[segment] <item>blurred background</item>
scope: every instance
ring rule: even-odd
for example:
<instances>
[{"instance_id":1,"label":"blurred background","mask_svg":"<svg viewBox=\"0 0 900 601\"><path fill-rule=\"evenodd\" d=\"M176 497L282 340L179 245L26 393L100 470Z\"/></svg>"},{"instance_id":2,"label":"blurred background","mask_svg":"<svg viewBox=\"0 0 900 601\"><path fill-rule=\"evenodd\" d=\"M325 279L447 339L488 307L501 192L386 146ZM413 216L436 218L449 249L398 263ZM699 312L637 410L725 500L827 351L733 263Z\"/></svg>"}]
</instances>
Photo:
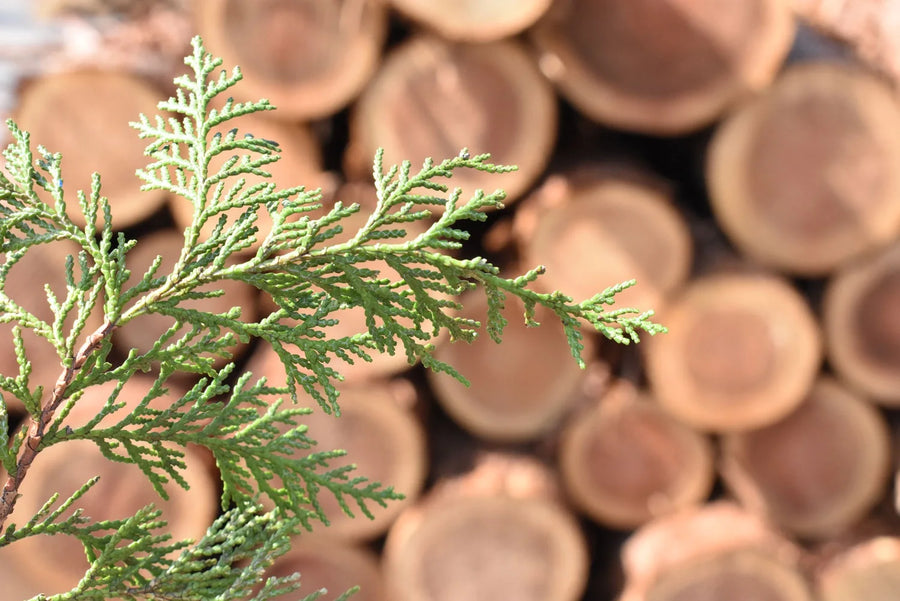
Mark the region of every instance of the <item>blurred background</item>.
<instances>
[{"instance_id":1,"label":"blurred background","mask_svg":"<svg viewBox=\"0 0 900 601\"><path fill-rule=\"evenodd\" d=\"M0 0L0 115L13 117L37 144L62 153L66 192L88 187L91 171L101 172L117 228L142 241L132 258L135 272L159 254L169 261L191 216L181 200L139 192L134 170L143 165L143 144L126 124L172 94L193 34L245 75L235 100L269 99L279 110L237 122L239 128L279 142L284 156L272 169L279 186L321 187L326 199L374 206L370 160L381 146L387 163L487 152L520 170L506 175L461 174L453 179L469 195L477 188L507 190L507 206L472 228L465 254L486 256L510 274L541 264L548 268L538 287L563 290L579 300L632 277L639 283L620 295L620 305L655 311L670 333L624 348L585 331L587 370L575 367L558 323L545 314L539 330L520 326L522 309L510 301L504 345L439 343L436 352L473 382L469 389L390 356L345 368L343 419L311 414L310 432L324 448L345 448L361 474L392 484L408 498L354 521L343 517L336 503L324 504L334 526L303 536L275 572L302 571L305 592L327 585L330 599L353 584L363 584L355 599L389 601L897 601L900 589L900 531L895 486L900 419L900 65L900 3L893 0L193 0ZM80 550L49 541L44 551L0 554L0 575L9 601L73 586L84 568ZM197 452L192 496L165 505L177 533L198 537L216 511L214 466ZM61 285L56 268L71 249L47 245L47 253L10 272L9 294L42 310L43 284ZM137 473L108 471L109 489L86 508L94 518L113 518L155 500ZM83 459L63 455L32 471L35 480L57 488L65 475L75 487L106 466L87 448ZM241 369L278 379L278 363L268 348L252 344L233 349ZM115 333L119 352L151 344L168 325L148 318ZM222 298L251 317L265 314L272 301L236 287ZM56 361L27 339L35 358L34 379L56 380ZM338 327L347 334L364 328L362 316L349 310ZM0 345L0 368L9 373L17 364L9 342ZM464 300L466 314L478 319L487 310L475 295ZM132 386L137 401L147 383Z\"/></svg>"}]
</instances>

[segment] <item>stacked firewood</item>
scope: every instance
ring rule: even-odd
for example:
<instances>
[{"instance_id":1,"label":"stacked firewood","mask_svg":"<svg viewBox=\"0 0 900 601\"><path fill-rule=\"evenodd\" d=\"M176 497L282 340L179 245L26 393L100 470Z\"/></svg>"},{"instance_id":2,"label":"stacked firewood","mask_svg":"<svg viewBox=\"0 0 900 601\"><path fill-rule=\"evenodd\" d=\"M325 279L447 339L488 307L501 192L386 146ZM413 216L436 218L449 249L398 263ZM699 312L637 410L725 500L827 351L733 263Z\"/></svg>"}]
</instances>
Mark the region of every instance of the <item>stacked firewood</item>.
<instances>
[{"instance_id":1,"label":"stacked firewood","mask_svg":"<svg viewBox=\"0 0 900 601\"><path fill-rule=\"evenodd\" d=\"M346 371L344 418L310 415L311 431L325 446L346 448L362 474L393 484L408 498L376 512L373 520L345 520L336 504L324 508L334 525L303 538L277 571L302 570L309 588L343 589L361 582L366 600L677 601L892 601L900 588L900 523L893 499L900 395L900 109L895 82L842 43L810 28L792 4L823 21L819 3L779 0L578 0L460 3L447 0L199 1L166 3L126 24L104 30L91 54L58 53L20 87L14 116L36 141L65 156L67 189L85 188L89 172L100 170L118 227L140 237L139 249L165 257L190 218L180 200L137 193L133 172L142 162L142 144L125 124L171 91L163 85L175 62L141 63L140 50L171 57L184 54L187 40L145 33L180 18L230 65L239 64L245 76L237 101L268 97L280 110L239 126L281 144L284 153L274 175L280 185L322 186L329 198L371 205L370 159L383 146L387 162L456 155L462 147L520 167L513 175L460 174L454 183L465 190L504 187L509 205L477 229L471 247L512 272L542 264L548 268L539 285L584 298L632 276L639 284L620 295L622 305L655 310L670 332L626 350L586 334L588 369L578 370L551 315L538 330L520 324L521 307L509 302L505 343L439 344L437 354L471 380L471 388L386 356ZM272 350L252 345L234 350L244 368L278 381ZM116 334L120 348L143 347L169 325L148 321ZM252 316L266 313L267 300L237 289L222 297ZM484 317L485 305L476 296L463 300L467 317ZM364 328L360 315L349 311L339 327ZM101 49L127 48L118 62ZM25 295L41 264L20 284ZM67 11L67 2L51 2L55 13ZM135 254L136 267L152 258Z\"/></svg>"}]
</instances>

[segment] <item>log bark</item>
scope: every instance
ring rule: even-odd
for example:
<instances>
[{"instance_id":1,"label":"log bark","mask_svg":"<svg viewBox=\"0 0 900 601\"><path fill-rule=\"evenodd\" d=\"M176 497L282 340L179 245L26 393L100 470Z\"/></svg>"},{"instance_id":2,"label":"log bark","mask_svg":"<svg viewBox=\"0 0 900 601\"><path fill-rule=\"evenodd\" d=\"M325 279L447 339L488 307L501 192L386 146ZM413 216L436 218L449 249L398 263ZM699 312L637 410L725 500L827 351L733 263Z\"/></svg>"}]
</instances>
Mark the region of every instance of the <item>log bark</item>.
<instances>
[{"instance_id":1,"label":"log bark","mask_svg":"<svg viewBox=\"0 0 900 601\"><path fill-rule=\"evenodd\" d=\"M896 310L900 299L900 244L895 243L877 253L868 255L846 266L835 274L828 283L823 302L823 321L829 361L842 378L856 386L876 401L892 407L900 405L900 313Z\"/></svg>"},{"instance_id":2,"label":"log bark","mask_svg":"<svg viewBox=\"0 0 900 601\"><path fill-rule=\"evenodd\" d=\"M390 501L385 508L369 502L368 508L374 516L370 519L363 516L357 507L350 507L356 518L347 517L331 494L324 491L319 498L324 512L331 523L330 527L316 525L313 533L305 536L329 536L348 541L366 541L383 534L404 508L415 501L423 486L427 471L427 454L425 433L411 410L416 400L416 393L408 383L399 379L395 381L373 380L354 386L342 384L340 398L341 416L326 415L310 398L303 405L313 408L313 412L301 421L308 426L310 437L317 441L317 451L346 450L346 456L332 461L329 465L336 467L353 463L358 467L353 473L390 486L407 497L402 500ZM285 376L280 361L270 347L261 345L254 352L246 368L257 377L265 376L270 386L284 386Z\"/></svg>"},{"instance_id":3,"label":"log bark","mask_svg":"<svg viewBox=\"0 0 900 601\"><path fill-rule=\"evenodd\" d=\"M472 384L468 387L447 374L428 372L429 381L438 401L448 414L464 428L475 435L488 440L512 442L534 440L545 435L558 425L565 414L580 401L585 374L573 360L561 325L551 312L538 307L535 319L542 324L538 329L526 326L522 316L525 309L517 298L508 297L502 313L508 322L503 334L503 343L499 346L482 330L476 340L469 344L444 340L437 347L434 357L451 365ZM461 316L487 323L487 302L482 294L463 295ZM586 338L585 358L590 361L591 341Z\"/></svg>"},{"instance_id":4,"label":"log bark","mask_svg":"<svg viewBox=\"0 0 900 601\"><path fill-rule=\"evenodd\" d=\"M20 525L33 516L53 493L60 493L65 499L91 478L99 475L101 479L88 493L73 505L95 521L127 518L141 508L152 503L163 512L162 519L169 523L165 528L177 540L188 538L198 541L215 518L218 508L217 486L206 459L194 448L186 449L182 474L190 487L190 492L172 483L166 487L170 500L162 500L136 466L109 461L91 441L75 440L51 446L41 451L23 483L13 518ZM62 593L74 587L83 576L88 566L81 543L74 538L42 535L23 539L0 550L0 562L12 580L11 589L28 591L27 595ZM64 422L73 427L83 425L97 414L113 390L115 382L87 389ZM126 384L118 399L126 403L125 409L106 418L100 425L110 425L135 408L152 387L153 379L135 377ZM150 405L158 408L170 405L177 397L164 395ZM4 596L8 589L4 579Z\"/></svg>"},{"instance_id":5,"label":"log bark","mask_svg":"<svg viewBox=\"0 0 900 601\"><path fill-rule=\"evenodd\" d=\"M194 3L197 30L212 53L223 58L227 66L240 65L244 76L241 86L235 89L236 98L246 102L266 98L277 106L281 115L300 120L329 116L344 107L359 93L376 69L387 32L386 10L382 3L369 0L342 0L334 2L270 0L248 3L237 0L206 0Z\"/></svg>"},{"instance_id":6,"label":"log bark","mask_svg":"<svg viewBox=\"0 0 900 601\"><path fill-rule=\"evenodd\" d=\"M542 70L556 82L561 92L584 114L602 124L661 136L683 133L706 126L745 96L770 84L790 46L794 29L789 7L782 0L757 0L741 3L739 7L709 1L647 0L620 2L609 0L571 0L555 3L533 31L532 38L539 51Z\"/></svg>"},{"instance_id":7,"label":"log bark","mask_svg":"<svg viewBox=\"0 0 900 601\"><path fill-rule=\"evenodd\" d=\"M821 336L816 322L806 302L787 281L767 274L717 274L696 280L686 287L657 318L669 328L669 333L642 341L648 379L655 397L672 414L700 430L737 431L757 428L781 419L800 404L813 382L821 360Z\"/></svg>"},{"instance_id":8,"label":"log bark","mask_svg":"<svg viewBox=\"0 0 900 601\"><path fill-rule=\"evenodd\" d=\"M515 599L521 601L574 601L581 596L587 576L588 559L585 541L572 515L548 496L540 481L549 476L522 468L514 462L506 476L484 473L507 467L500 462L489 462L459 480L434 489L428 498L404 512L388 533L384 551L384 571L390 598L399 601L432 601L454 599L473 601L492 601L498 599Z\"/></svg>"},{"instance_id":9,"label":"log bark","mask_svg":"<svg viewBox=\"0 0 900 601\"><path fill-rule=\"evenodd\" d=\"M476 3L460 3L453 0L392 0L393 6L410 18L424 25L448 40L471 42L485 42L494 41L517 34L529 27L544 13L551 4L551 0L489 0Z\"/></svg>"},{"instance_id":10,"label":"log bark","mask_svg":"<svg viewBox=\"0 0 900 601\"><path fill-rule=\"evenodd\" d=\"M537 284L545 289L559 289L579 300L588 298L608 287L633 278L637 280L637 285L617 295L617 306L661 310L669 296L686 281L691 267L692 243L686 222L673 204L670 191L647 175L598 167L568 176L553 176L536 192L520 203L515 214L514 231L525 265L546 265L547 273Z\"/></svg>"},{"instance_id":11,"label":"log bark","mask_svg":"<svg viewBox=\"0 0 900 601\"><path fill-rule=\"evenodd\" d=\"M718 502L701 508L687 510L652 521L640 529L626 542L622 552L622 561L628 583L618 601L747 601L761 599L768 601L813 601L810 588L800 567L800 551L756 516L743 511L730 503Z\"/></svg>"},{"instance_id":12,"label":"log bark","mask_svg":"<svg viewBox=\"0 0 900 601\"><path fill-rule=\"evenodd\" d=\"M884 536L875 538L860 544L844 552L817 574L817 586L821 601L891 601L896 598L900 585L900 538Z\"/></svg>"},{"instance_id":13,"label":"log bark","mask_svg":"<svg viewBox=\"0 0 900 601\"><path fill-rule=\"evenodd\" d=\"M350 145L345 156L345 170L354 177L370 177L372 157L378 147L384 147L384 167L409 159L416 169L427 156L436 160L457 155L466 146L472 155L490 151L494 162L518 165L518 171L504 175L502 184L509 203L520 196L544 169L555 144L557 121L557 106L551 87L540 74L527 52L514 41L477 45L453 45L434 38L420 36L408 40L387 55L379 71L352 109L350 127ZM453 185L470 195L477 187L493 191L497 184L496 176L472 169L455 172Z\"/></svg>"},{"instance_id":14,"label":"log bark","mask_svg":"<svg viewBox=\"0 0 900 601\"><path fill-rule=\"evenodd\" d=\"M900 231L900 143L892 133L900 128L900 111L894 92L882 81L863 70L833 63L795 65L767 92L733 113L716 132L708 153L707 174L711 204L721 226L742 252L763 264L798 275L817 276L827 274L854 257L891 241Z\"/></svg>"},{"instance_id":15,"label":"log bark","mask_svg":"<svg viewBox=\"0 0 900 601\"><path fill-rule=\"evenodd\" d=\"M52 152L60 152L64 157L62 186L67 204L68 215L79 227L86 224L75 195L79 189L90 195L92 172L102 171L102 195L109 198L115 228L120 229L137 224L163 207L167 194L159 190L140 192L141 181L134 176L136 169L146 166L145 143L128 124L138 119L139 114L154 115L162 95L142 80L123 72L76 71L66 73L48 74L33 81L23 90L13 117L22 129L30 132L34 153L39 143ZM40 192L44 202L53 203L48 193Z\"/></svg>"},{"instance_id":16,"label":"log bark","mask_svg":"<svg viewBox=\"0 0 900 601\"><path fill-rule=\"evenodd\" d=\"M560 475L573 502L593 520L604 526L621 529L634 528L652 519L702 502L710 492L714 478L713 451L709 440L671 417L654 404L647 394L624 382L619 382L593 405L571 416L562 433L559 454Z\"/></svg>"},{"instance_id":17,"label":"log bark","mask_svg":"<svg viewBox=\"0 0 900 601\"><path fill-rule=\"evenodd\" d=\"M864 400L831 379L823 378L818 381L799 407L782 420L757 430L730 434L722 440L722 472L729 487L743 504L763 514L788 531L802 537L822 538L837 535L856 524L884 494L889 476L890 448L888 428L882 416Z\"/></svg>"}]
</instances>

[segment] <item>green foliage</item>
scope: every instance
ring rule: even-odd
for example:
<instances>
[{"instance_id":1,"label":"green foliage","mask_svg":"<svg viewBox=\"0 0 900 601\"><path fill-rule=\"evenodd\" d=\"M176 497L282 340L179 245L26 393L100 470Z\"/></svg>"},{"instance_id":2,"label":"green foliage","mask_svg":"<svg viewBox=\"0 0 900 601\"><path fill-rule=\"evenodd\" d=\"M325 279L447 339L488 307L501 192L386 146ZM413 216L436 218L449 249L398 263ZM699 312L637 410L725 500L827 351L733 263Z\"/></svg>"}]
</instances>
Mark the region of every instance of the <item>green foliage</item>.
<instances>
[{"instance_id":1,"label":"green foliage","mask_svg":"<svg viewBox=\"0 0 900 601\"><path fill-rule=\"evenodd\" d=\"M241 78L238 68L227 74L196 38L186 63L194 75L178 77L176 96L158 105L169 117L141 118L134 126L148 143L149 166L138 172L146 190L163 189L193 204L194 216L175 267L161 274L159 258L131 288L125 258L136 242L113 230L109 203L101 194L100 176L76 199L88 225L78 228L68 216L62 186L61 157L40 148L37 160L31 155L29 134L8 122L14 141L4 153L10 178L0 175L0 244L6 260L0 267L0 322L15 324L14 342L20 373L0 376L0 394L22 400L29 414L25 425L8 441L6 403L0 403L0 462L9 475L0 502L0 547L31 536L70 535L80 539L92 566L74 591L40 599L67 600L132 599L265 600L297 587L295 579L270 579L261 591L254 589L266 567L288 548L290 536L325 518L317 498L321 491L335 496L348 513L399 498L393 490L329 464L341 451L317 451L302 422L309 409L283 405L282 399L314 398L326 412L339 413L337 384L342 364L371 360L373 352L401 353L430 369L463 377L431 355L433 339L446 329L454 340L472 341L482 324L458 316L460 293L480 286L488 297L487 335L499 342L506 323L500 312L509 294L523 299L526 322L533 325L536 305L547 307L561 319L575 360L581 363L582 327L586 322L606 337L622 343L638 340L638 331L660 332L647 313L609 307L625 282L580 303L558 292L547 294L529 288L543 268L507 280L485 258L460 259L452 254L468 238L464 223L486 219L486 211L502 206L503 192L476 192L467 200L444 182L463 168L500 174L513 168L491 164L488 155L469 156L468 152L414 170L408 162L384 169L380 151L373 162L378 203L365 225L346 241L336 242L346 219L361 208L337 203L321 216L321 193L300 188L281 190L272 182L248 184L247 176L269 177L265 167L278 160L278 143L222 127L246 114L273 109L267 102L212 104ZM222 515L199 542L172 541L162 531L158 511L149 506L128 519L97 523L72 506L97 482L92 479L63 502L55 495L20 527L11 522L18 487L42 449L76 439L92 441L108 459L135 465L165 499L168 482L186 487L184 455L187 445L201 445L214 455L223 482ZM53 320L44 321L15 302L4 289L7 273L31 248L61 239L75 242L82 250L65 264L67 290L61 298L46 290ZM283 388L232 376L232 364L217 370L216 362L235 340L262 339L275 350L288 377ZM245 282L271 296L278 309L260 321L243 321L237 309L217 314L185 306L185 301L221 294L201 287L226 280ZM112 360L111 333L147 312L171 316L176 324L147 352L132 351L121 361ZM52 343L62 371L58 382L33 382L20 331L27 329ZM118 385L101 412L76 428L65 420L86 390L109 381ZM154 370L156 383L138 407L126 411L117 393L136 372ZM151 402L167 393L166 382L176 371L198 374L198 384L171 405L160 410ZM348 307L365 308L367 330L344 338L334 335L335 312ZM408 241L406 225L431 219L427 231ZM268 212L274 224L269 232L257 230L259 213ZM102 311L103 326L88 332L88 316ZM259 508L264 497L274 509L266 514Z\"/></svg>"}]
</instances>

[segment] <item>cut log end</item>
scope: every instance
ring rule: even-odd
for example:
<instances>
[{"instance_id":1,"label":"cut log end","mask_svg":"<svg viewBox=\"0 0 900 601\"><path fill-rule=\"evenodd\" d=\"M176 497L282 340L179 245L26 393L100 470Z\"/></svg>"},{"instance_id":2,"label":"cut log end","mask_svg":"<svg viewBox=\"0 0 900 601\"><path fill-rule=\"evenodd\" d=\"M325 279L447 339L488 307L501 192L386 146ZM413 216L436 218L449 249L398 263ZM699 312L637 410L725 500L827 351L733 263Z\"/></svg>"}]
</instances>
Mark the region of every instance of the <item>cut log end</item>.
<instances>
[{"instance_id":1,"label":"cut log end","mask_svg":"<svg viewBox=\"0 0 900 601\"><path fill-rule=\"evenodd\" d=\"M553 0L486 0L475 3L461 3L455 0L391 0L394 6L406 15L430 28L446 39L465 42L490 42L515 35L533 24L547 9Z\"/></svg>"},{"instance_id":2,"label":"cut log end","mask_svg":"<svg viewBox=\"0 0 900 601\"><path fill-rule=\"evenodd\" d=\"M900 539L893 537L878 537L855 546L842 554L827 565L816 577L821 601L894 601L900 589Z\"/></svg>"}]
</instances>

